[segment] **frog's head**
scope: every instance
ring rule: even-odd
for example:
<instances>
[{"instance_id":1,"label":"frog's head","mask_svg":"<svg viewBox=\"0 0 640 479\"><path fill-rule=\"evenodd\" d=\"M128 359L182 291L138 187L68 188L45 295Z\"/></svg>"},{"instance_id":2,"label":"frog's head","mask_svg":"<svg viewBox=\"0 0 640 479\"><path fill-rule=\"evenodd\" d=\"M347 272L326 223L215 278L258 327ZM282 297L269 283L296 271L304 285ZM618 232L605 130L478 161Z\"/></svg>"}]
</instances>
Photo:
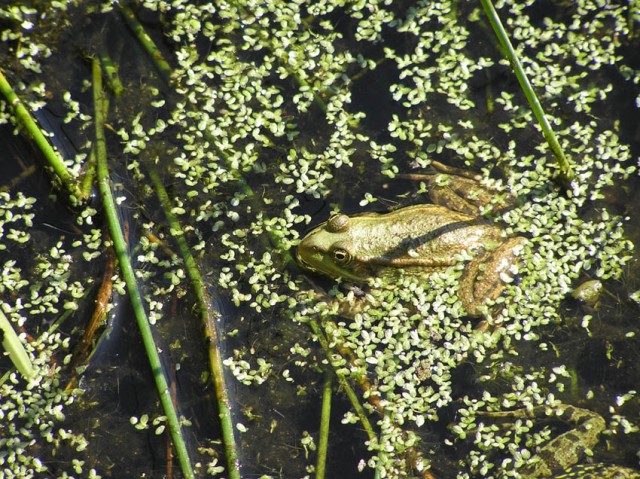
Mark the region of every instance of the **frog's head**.
<instances>
[{"instance_id":1,"label":"frog's head","mask_svg":"<svg viewBox=\"0 0 640 479\"><path fill-rule=\"evenodd\" d=\"M353 235L354 231L351 226L352 218L342 214L336 214L326 222L316 227L303 238L297 248L296 255L299 264L307 269L319 272L333 278L341 278L356 282L365 282L370 275L363 263L358 260Z\"/></svg>"}]
</instances>

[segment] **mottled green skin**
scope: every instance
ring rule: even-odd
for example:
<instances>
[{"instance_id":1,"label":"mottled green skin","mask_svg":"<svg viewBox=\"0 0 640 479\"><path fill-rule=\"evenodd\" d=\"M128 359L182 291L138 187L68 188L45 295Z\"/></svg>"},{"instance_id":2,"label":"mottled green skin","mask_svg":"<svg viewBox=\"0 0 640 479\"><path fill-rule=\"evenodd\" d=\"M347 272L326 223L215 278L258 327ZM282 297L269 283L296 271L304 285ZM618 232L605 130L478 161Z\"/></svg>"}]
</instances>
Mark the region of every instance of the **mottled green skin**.
<instances>
[{"instance_id":1,"label":"mottled green skin","mask_svg":"<svg viewBox=\"0 0 640 479\"><path fill-rule=\"evenodd\" d=\"M314 229L300 242L297 251L299 262L308 268L335 278L342 278L356 282L363 282L372 277L396 277L399 269L412 273L426 274L443 269L456 263L461 253L466 252L474 257L461 281L460 296L466 311L473 316L479 315L479 307L486 299L497 297L504 287L498 276L515 262L515 247L521 242L521 238L506 240L500 227L486 222L480 222L477 217L453 211L443 206L425 204L406 207L387 213L366 213L354 216L336 215ZM489 263L493 266L484 269L481 280L477 274L480 262Z\"/></svg>"},{"instance_id":2,"label":"mottled green skin","mask_svg":"<svg viewBox=\"0 0 640 479\"><path fill-rule=\"evenodd\" d=\"M523 479L551 478L556 479L640 479L640 472L621 466L600 463L594 464L578 464L584 457L586 452L597 445L600 435L605 428L606 424L602 416L593 411L565 404L560 404L554 407L540 406L529 409L520 409L512 411L494 412L482 414L497 420L504 420L529 419L535 422L548 421L555 421L564 423L574 428L561 434L542 446L526 465L518 470Z\"/></svg>"},{"instance_id":3,"label":"mottled green skin","mask_svg":"<svg viewBox=\"0 0 640 479\"><path fill-rule=\"evenodd\" d=\"M555 479L640 479L640 472L632 469L614 465L610 465L600 463L596 464L586 464L576 465L564 471L565 472L548 477ZM534 479L532 476L526 479Z\"/></svg>"},{"instance_id":4,"label":"mottled green skin","mask_svg":"<svg viewBox=\"0 0 640 479\"><path fill-rule=\"evenodd\" d=\"M599 299L601 294L603 290L603 285L601 281L597 280L590 280L584 282L574 289L572 296L576 299L585 303L592 306L596 304Z\"/></svg>"},{"instance_id":5,"label":"mottled green skin","mask_svg":"<svg viewBox=\"0 0 640 479\"><path fill-rule=\"evenodd\" d=\"M361 283L371 276L386 274L384 270L402 268L421 268L432 270L456 264L456 255L463 251L483 248L487 243L497 244L501 239L501 231L497 226L476 224L475 217L453 211L441 206L427 204L411 206L383 214L375 213L366 213L349 217L345 215L336 215L310 232L301 242L298 248L299 258L309 267L333 277L340 277ZM345 253L348 259L343 259L336 252Z\"/></svg>"}]
</instances>

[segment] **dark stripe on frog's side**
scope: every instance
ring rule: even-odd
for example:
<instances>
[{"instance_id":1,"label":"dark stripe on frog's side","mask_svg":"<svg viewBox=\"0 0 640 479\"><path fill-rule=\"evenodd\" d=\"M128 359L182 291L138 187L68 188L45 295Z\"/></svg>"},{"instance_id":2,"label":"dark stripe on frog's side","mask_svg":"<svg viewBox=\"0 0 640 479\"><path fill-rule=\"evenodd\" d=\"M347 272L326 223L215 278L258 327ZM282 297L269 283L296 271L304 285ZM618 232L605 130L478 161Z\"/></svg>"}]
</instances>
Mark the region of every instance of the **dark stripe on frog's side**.
<instances>
[{"instance_id":1,"label":"dark stripe on frog's side","mask_svg":"<svg viewBox=\"0 0 640 479\"><path fill-rule=\"evenodd\" d=\"M394 270L402 269L407 272L429 272L455 265L463 252L467 252L469 256L476 256L480 250L492 250L503 241L503 230L497 226L467 214L455 212L438 205L425 204L410 206L386 213L365 213L353 216L337 215L312 230L301 241L296 253L304 266L336 278L340 277L352 281L364 281L372 277L383 277L394 274Z\"/></svg>"},{"instance_id":2,"label":"dark stripe on frog's side","mask_svg":"<svg viewBox=\"0 0 640 479\"><path fill-rule=\"evenodd\" d=\"M434 257L412 257L408 256L408 250L415 250L421 246L429 244L448 234L478 226L486 226L492 230L493 226L477 219L472 220L460 221L449 223L441 226L418 237L408 237L399 243L397 247L378 257L372 257L366 258L367 263L380 266L385 266L390 267L389 263L393 261L392 267L403 268L401 267L427 266L431 267L448 266L455 264L455 259L451 257L439 262L434 262ZM362 257L360 261L365 261Z\"/></svg>"}]
</instances>

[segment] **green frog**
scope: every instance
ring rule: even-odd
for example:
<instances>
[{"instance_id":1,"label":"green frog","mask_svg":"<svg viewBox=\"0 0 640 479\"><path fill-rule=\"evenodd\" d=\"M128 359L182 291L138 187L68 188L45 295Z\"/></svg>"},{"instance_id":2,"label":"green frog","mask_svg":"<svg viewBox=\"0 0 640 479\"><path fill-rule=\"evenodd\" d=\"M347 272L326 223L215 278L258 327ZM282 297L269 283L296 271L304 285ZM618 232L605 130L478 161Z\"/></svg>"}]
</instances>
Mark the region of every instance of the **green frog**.
<instances>
[{"instance_id":1,"label":"green frog","mask_svg":"<svg viewBox=\"0 0 640 479\"><path fill-rule=\"evenodd\" d=\"M494 202L494 194L480 184L477 177L460 170L434 162L438 174L421 176L411 175L410 179L425 179L429 184L429 194L434 204L422 204L405 207L386 213L366 213L350 216L338 213L303 237L297 249L299 264L334 278L341 278L357 283L364 283L370 278L379 277L392 279L402 269L405 273L426 275L453 266L464 257L471 257L460 280L459 295L466 313L473 317L482 316L483 304L498 297L511 277L517 262L517 255L525 240L521 237L508 238L500 227L480 217L480 210L493 202L502 208L506 204L502 198L500 203Z\"/></svg>"},{"instance_id":2,"label":"green frog","mask_svg":"<svg viewBox=\"0 0 640 479\"><path fill-rule=\"evenodd\" d=\"M539 406L528 409L519 409L511 411L482 413L481 415L497 420L509 420L556 421L564 423L573 428L556 437L540 447L536 454L522 467L518 471L523 479L538 479L542 478L565 479L640 479L640 471L612 464L597 463L593 464L585 464L579 463L585 454L598 444L600 435L605 428L606 424L604 418L596 412L566 404L559 404L553 407L549 406Z\"/></svg>"},{"instance_id":3,"label":"green frog","mask_svg":"<svg viewBox=\"0 0 640 479\"><path fill-rule=\"evenodd\" d=\"M517 264L518 252L526 241L523 237L507 237L502 228L482 218L481 211L485 206L508 207L512 201L509 197L497 198L497 194L479 185L478 178L463 171L434 163L439 173L432 175L405 175L410 179L426 180L429 185L429 195L434 204L421 204L402 208L386 213L366 213L350 216L338 214L316 227L301 240L297 250L297 259L303 267L334 277L362 284L372 277L393 280L402 269L405 273L426 274L443 270L455 264L463 258L469 259L459 283L459 298L469 316L482 316L484 302L499 297ZM528 479L551 477L559 479L640 479L640 473L620 466L599 464L579 464L582 453L595 445L605 426L605 420L595 412L567 405L560 405L550 410L544 406L500 413L485 413L495 419L547 419L551 417L569 424L571 429L542 447L526 466L519 470L521 477Z\"/></svg>"},{"instance_id":4,"label":"green frog","mask_svg":"<svg viewBox=\"0 0 640 479\"><path fill-rule=\"evenodd\" d=\"M487 204L502 209L513 203L509 196L500 198L497 194L479 184L478 178L463 171L435 163L438 173L433 175L405 175L408 179L426 180L429 185L429 195L434 204L421 204L402 208L386 213L366 213L350 216L338 214L316 227L302 239L297 249L297 259L302 266L334 278L339 278L362 284L371 278L394 279L400 272L426 275L449 268L463 258L469 259L459 283L459 297L466 312L471 316L483 316L483 303L499 296L509 281L518 260L518 252L526 241L523 237L507 237L503 229L482 218L481 213ZM553 409L553 417L569 424L572 428L540 449L527 466L518 471L524 479L535 479L543 477L593 479L640 479L640 472L618 466L598 464L588 465L578 464L582 453L595 445L605 425L604 419L594 412L567 405L560 405ZM540 406L529 410L524 409L500 413L485 413L493 418L530 419L549 419L549 408Z\"/></svg>"}]
</instances>

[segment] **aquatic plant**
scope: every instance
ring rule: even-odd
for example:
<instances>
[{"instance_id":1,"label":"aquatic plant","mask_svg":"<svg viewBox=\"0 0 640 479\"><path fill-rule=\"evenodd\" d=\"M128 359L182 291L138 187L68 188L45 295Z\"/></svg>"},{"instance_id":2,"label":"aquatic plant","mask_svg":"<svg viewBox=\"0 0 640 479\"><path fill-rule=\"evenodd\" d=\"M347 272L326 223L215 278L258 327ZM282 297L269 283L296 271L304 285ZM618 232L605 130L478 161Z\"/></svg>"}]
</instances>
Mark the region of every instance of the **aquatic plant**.
<instances>
[{"instance_id":1,"label":"aquatic plant","mask_svg":"<svg viewBox=\"0 0 640 479\"><path fill-rule=\"evenodd\" d=\"M407 477L415 470L428 478L429 468L450 470L450 477L512 477L553 431L514 421L510 428L488 424L486 413L574 401L606 415L608 439L638 434L636 391L622 382L599 382L580 372L579 350L585 354L614 334L608 355L621 357L607 372L631 362L621 354L638 346L633 325L611 311L630 306L606 304L604 312L566 309L566 297L583 278L596 279L619 291L638 272L630 266L634 247L623 230L638 220L632 204L616 202L613 191L637 179L637 144L630 127L638 114L637 3L607 5L594 1L554 5L551 12L540 12L534 2L500 2L498 12L563 151L573 164L574 178L565 188L554 183L558 167L479 5L444 0L412 3L381 1L356 2L224 1L195 3L177 0L140 2L128 9L119 2L52 2L48 16L19 3L2 8L4 75L45 132L46 104L62 108L78 152L70 152L58 135L48 135L67 172L79 185L61 189L55 202L83 190L80 175L92 182L93 122L109 126L105 139L115 205L132 207L131 218L112 209L114 220L137 225L127 247L142 302L161 350L181 351L179 365L202 356L202 347L175 337L175 329L196 328L201 317L230 377L225 379L242 392L243 409L233 402L226 418L229 441L248 445L237 460L265 476L284 466L291 478L331 468L334 433L323 427L293 421L297 411L321 407L315 392L332 374L351 402L341 421L361 424L347 440L359 444L353 468L371 468L384 477ZM425 185L406 185L396 175L426 168L435 160L475 169L487 184L518 196L517 206L492 218L512 234L529 238L516 279L495 303L503 308L488 317L495 328L484 333L465 317L456 291L463 263L428 279L405 276L392 286L376 280L363 294L370 306L347 319L335 300L350 301L361 293L336 285L319 296L289 254L309 224L325 220L330 211L358 211L365 207L424 201ZM41 243L30 232L33 208L44 208L53 200L24 193L21 182L4 194L3 251L29 247L36 255L2 256L2 308L10 321L38 338L25 346L39 374L43 391L33 410L54 450L82 443L77 461L89 462L92 452L81 433L53 433L78 391L61 392L61 368L71 362L72 341L56 331L79 323L94 291L106 257L100 253L112 244L94 206L76 202L70 222L82 230L73 236L58 231ZM68 67L58 36L84 31L79 49L104 65L120 65L107 107L88 101L80 85L96 81L79 63ZM51 467L33 447L33 434L25 425L23 443L0 438L0 456L6 474L35 474ZM198 452L187 443L184 460L198 473L228 474L237 458L226 461L215 439L179 417L184 429L206 438ZM3 418L35 387L12 373L3 384ZM163 434L166 414L154 409L132 418L131 434L151 425ZM107 299L107 312L124 296L124 282L114 272L114 299ZM63 473L94 476L101 470L76 464ZM2 123L19 124L7 102L3 102ZM110 45L100 31L130 40L135 56L122 41ZM342 394L334 392L334 411L346 408ZM77 86L52 73L73 71ZM12 422L0 424L1 437L17 430ZM218 306L225 298L236 307L234 316ZM300 443L301 457L279 446ZM214 368L201 367L204 376L221 378ZM329 409L329 386L323 386L324 410ZM202 398L210 383L194 381ZM257 455L269 458L269 464L255 465ZM141 16L156 27L148 33Z\"/></svg>"}]
</instances>

